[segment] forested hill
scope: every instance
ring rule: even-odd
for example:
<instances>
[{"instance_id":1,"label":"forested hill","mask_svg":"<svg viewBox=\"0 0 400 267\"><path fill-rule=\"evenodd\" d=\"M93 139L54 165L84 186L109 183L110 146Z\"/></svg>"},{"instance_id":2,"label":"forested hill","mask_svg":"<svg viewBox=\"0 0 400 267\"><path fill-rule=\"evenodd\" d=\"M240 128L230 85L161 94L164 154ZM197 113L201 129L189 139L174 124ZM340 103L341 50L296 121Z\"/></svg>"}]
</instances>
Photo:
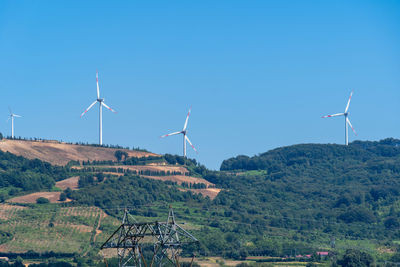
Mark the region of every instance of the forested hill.
<instances>
[{"instance_id":1,"label":"forested hill","mask_svg":"<svg viewBox=\"0 0 400 267\"><path fill-rule=\"evenodd\" d=\"M291 236L296 240L302 240L309 244L316 242L310 231L328 239L334 237L338 240L339 238L356 240L360 239L379 240L388 244L400 238L400 165L400 140L386 139L376 142L355 141L348 146L328 144L302 144L278 148L253 157L240 156L223 161L220 172L208 172L205 178L223 188L228 189L222 191L214 201L216 204L228 207L233 210L237 220L271 229L273 235L284 229L285 234L296 228L298 236Z\"/></svg>"},{"instance_id":2,"label":"forested hill","mask_svg":"<svg viewBox=\"0 0 400 267\"><path fill-rule=\"evenodd\" d=\"M348 146L331 144L302 144L278 148L261 154L256 156L250 157L242 155L232 158L223 161L220 167L221 171L250 170L266 170L272 173L278 172L279 168L294 166L312 166L319 165L324 168L324 164L329 164L329 169L335 169L337 163L342 167L347 166L356 167L357 164L361 164L365 167L378 169L381 167L393 169L395 172L399 162L400 148L400 140L391 138L382 140L374 142L368 141L355 141ZM386 165L384 166L379 166L378 162Z\"/></svg>"},{"instance_id":3,"label":"forested hill","mask_svg":"<svg viewBox=\"0 0 400 267\"><path fill-rule=\"evenodd\" d=\"M67 177L80 176L77 190L65 189L64 192L71 202L48 204L55 208L76 208L82 206L94 206L119 219L124 207L131 207L131 213L141 220L159 220L164 218L166 205L173 205L175 213L200 241L199 254L241 258L247 255L283 256L290 255L295 251L304 255L327 250L337 253L343 253L345 249L352 248L362 249L378 255L385 254L381 260L390 259L395 251L400 251L400 140L387 139L376 142L355 141L348 146L328 144L302 144L278 148L253 157L239 156L222 162L221 171L210 171L195 161L178 156L166 155L156 159L147 157L151 163L155 160L165 162L158 167L185 168L190 177L206 180L212 184L212 189L222 190L213 198L205 197L197 194L181 182L149 180L148 176L126 171L121 167L145 167L146 163L134 158L120 158L112 162L85 162L80 166L55 166L37 160L30 160L7 153L0 152L0 197L0 201L9 199L14 194L24 194L34 190L50 190L56 181ZM115 226L102 223L103 239L99 236L96 240L98 248L105 240L106 234L112 234ZM5 230L10 221L0 221L0 230ZM154 178L174 177L171 173L164 173ZM18 235L19 229L11 230L9 234ZM191 247L182 254L192 255ZM332 246L332 239L337 243Z\"/></svg>"}]
</instances>

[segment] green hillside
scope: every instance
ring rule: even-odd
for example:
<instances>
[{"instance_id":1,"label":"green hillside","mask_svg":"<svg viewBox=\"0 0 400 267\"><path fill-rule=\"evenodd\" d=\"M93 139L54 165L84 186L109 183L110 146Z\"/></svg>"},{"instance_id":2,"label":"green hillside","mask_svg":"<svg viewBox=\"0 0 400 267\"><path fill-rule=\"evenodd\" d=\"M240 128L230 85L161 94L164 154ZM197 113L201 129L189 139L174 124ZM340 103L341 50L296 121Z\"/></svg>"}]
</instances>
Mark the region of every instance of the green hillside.
<instances>
[{"instance_id":1,"label":"green hillside","mask_svg":"<svg viewBox=\"0 0 400 267\"><path fill-rule=\"evenodd\" d=\"M67 226L71 228L80 223L87 226L65 238L63 245L57 246L57 252L77 253L84 248L86 255L96 255L98 249L121 217L126 206L138 220L165 220L168 205L173 205L179 223L181 223L200 240L200 248L188 247L181 253L188 256L195 251L201 256L222 256L242 260L248 256L269 256L278 257L311 254L321 250L341 255L348 249L362 250L372 255L378 261L397 261L400 236L400 140L386 139L378 142L353 142L349 146L325 144L304 144L278 148L252 157L240 156L225 160L221 166L221 171L211 171L193 160L186 160L179 156L165 155L164 160L171 164L185 164L191 176L201 177L223 189L214 200L188 191L180 185L169 181L164 182L147 179L131 173L126 173L122 176L108 175L103 182L89 176L98 177L97 169L74 170L73 174L81 176L82 181L79 190L65 190L66 195L72 202L60 204L48 204L57 216L45 215L46 223L42 225L47 239L56 238ZM7 173L31 171L48 176L55 181L56 177L66 177L72 173L72 169L48 166L44 169L38 168L40 161L36 162L36 167L29 168L30 161L19 158L25 167L15 164L13 156L0 153L3 158L0 167ZM10 221L2 219L0 223L1 235L0 246L10 244L16 251L35 250L34 246L12 240L12 236L18 236L18 222L14 228L6 227ZM36 211L46 212L37 203L21 210L17 210L10 220L23 221L24 229L30 229L31 236L39 240L39 230L26 224L30 224L23 218L30 218L37 223ZM101 234L93 235L99 215L78 215L72 218L64 211L74 207L79 209L86 206L99 208L108 215L105 225L100 226ZM36 248L42 252L50 250L52 246L40 247L40 241ZM50 229L46 229L50 219L58 222ZM12 182L12 188L21 188L18 193L23 193L25 189ZM120 164L129 162L129 158Z\"/></svg>"},{"instance_id":2,"label":"green hillside","mask_svg":"<svg viewBox=\"0 0 400 267\"><path fill-rule=\"evenodd\" d=\"M180 196L181 193L155 194L138 193L121 200L117 195L121 193L121 188L130 188L129 183L136 188L139 183L128 177L76 192L74 198L80 201L84 199L93 199L107 189L107 196L101 198L110 204L94 203L105 209L124 203L132 206L163 201L181 203L188 208L176 211L184 218L204 228L195 232L202 241L203 253L238 257L237 253L256 255L282 256L291 254L294 249L301 253L311 253L322 249L331 250L335 239L335 249L342 250L356 247L378 252L377 248L390 247L394 250L400 237L399 227L400 203L399 193L400 149L398 140L388 139L380 142L354 142L350 146L306 144L276 149L251 158L242 156L224 161L220 171L210 171L190 161L186 163L192 172L225 189L213 201L196 196ZM216 233L223 238L215 240ZM148 187L151 193L154 187Z\"/></svg>"},{"instance_id":3,"label":"green hillside","mask_svg":"<svg viewBox=\"0 0 400 267\"><path fill-rule=\"evenodd\" d=\"M4 201L5 199L28 192L40 191L45 189L50 190L55 184L55 182L66 178L74 174L67 168L57 166L53 166L50 164L37 159L31 160L25 158L21 156L17 156L8 152L0 151L0 202Z\"/></svg>"}]
</instances>

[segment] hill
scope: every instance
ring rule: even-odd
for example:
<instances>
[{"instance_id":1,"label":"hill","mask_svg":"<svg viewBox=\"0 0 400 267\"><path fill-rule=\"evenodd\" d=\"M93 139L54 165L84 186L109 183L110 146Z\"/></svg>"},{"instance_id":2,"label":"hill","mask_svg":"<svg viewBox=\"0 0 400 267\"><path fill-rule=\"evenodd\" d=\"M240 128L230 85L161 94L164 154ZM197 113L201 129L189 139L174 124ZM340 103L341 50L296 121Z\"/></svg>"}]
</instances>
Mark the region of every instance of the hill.
<instances>
[{"instance_id":1,"label":"hill","mask_svg":"<svg viewBox=\"0 0 400 267\"><path fill-rule=\"evenodd\" d=\"M153 164L152 161L145 161L136 166L118 164L116 161L115 152L119 151L123 153L127 153L125 159L130 158L162 158L162 156L154 153L142 151L117 148L103 147L95 145L81 145L65 143L56 141L42 140L35 141L27 140L4 139L0 141L0 151L7 152L29 159L38 159L55 165L64 166L70 162L78 161L83 162L113 162L113 166L108 166L108 169L127 169L136 171L138 174L142 173L144 177L152 179L176 182L180 184L206 184L206 188L198 189L188 189L193 191L213 198L219 193L219 189L209 188L214 185L198 177L191 177L185 167L173 164L171 165L165 164L165 161L157 161ZM60 193L53 192L39 195L55 202ZM33 197L39 196L35 193L32 197L18 198L15 201L30 202L34 201ZM107 166L96 166L99 171L114 174L121 175L124 173L107 172ZM170 173L166 176L159 176L159 172ZM85 169L92 166L85 165ZM79 166L74 169L84 168ZM156 173L158 175L150 175ZM55 181L59 181L56 177Z\"/></svg>"},{"instance_id":2,"label":"hill","mask_svg":"<svg viewBox=\"0 0 400 267\"><path fill-rule=\"evenodd\" d=\"M3 139L0 143L0 151L9 152L30 159L39 159L50 163L54 165L65 165L71 161L115 161L115 151L120 150L127 153L129 157L137 157L160 156L153 153L141 151L124 149L111 148L88 145L81 145L71 144L55 141L37 141L19 140Z\"/></svg>"},{"instance_id":3,"label":"hill","mask_svg":"<svg viewBox=\"0 0 400 267\"><path fill-rule=\"evenodd\" d=\"M223 189L213 200L189 197L185 199L170 195L166 199L164 194L148 195L142 193L131 195L125 189L137 186L128 178L74 192L71 198L82 203L89 203L107 209L125 203L135 206L170 199L183 209L176 211L188 214L184 217L189 221L203 226L202 231L195 232L204 246L203 253L237 258L240 251L244 254L278 256L290 255L294 250L302 254L310 254L319 250L330 250L342 252L348 248L363 249L377 255L383 255L382 251L390 251L384 257L388 257L398 249L400 220L400 140L387 139L377 142L355 142L348 146L319 144L304 144L274 149L253 157L240 156L224 161L220 171L211 171L198 164L186 162L187 167L193 175L197 175ZM222 237L215 241L215 235Z\"/></svg>"},{"instance_id":4,"label":"hill","mask_svg":"<svg viewBox=\"0 0 400 267\"><path fill-rule=\"evenodd\" d=\"M252 157L240 156L225 160L221 166L221 171L211 171L193 160L166 154L159 159L139 160L135 158L127 158L120 161L90 162L77 166L58 167L26 159L7 153L0 153L0 167L8 173L32 171L36 175L43 173L51 177L62 175L62 179L53 179L61 189L74 185L74 190L64 190L70 202L49 204L46 210L90 206L104 212L110 220L121 219L123 207L130 207L131 213L139 220L157 220L166 216L166 207L171 203L178 218L200 241L199 254L242 259L250 255L255 258L262 256L284 257L296 254L306 255L321 251L329 251L335 255L344 253L348 249L365 250L379 261L393 261L400 256L400 198L400 140L387 139L377 142L353 142L348 146L328 144L303 144L279 148ZM40 209L40 204L29 204L28 208L9 204L0 207L0 229L5 237L4 248L19 246L12 236L18 236L19 228L6 228L10 221L7 216L9 210L22 218L29 218L30 209ZM79 235L72 235L65 242L71 242L74 251L79 251L78 243L96 253L99 245L113 229L114 224L99 228L104 233L97 236L95 244L87 245L90 234L86 234L85 240L79 239ZM33 226L27 220L24 228L36 233L45 226L32 219ZM92 226L91 233L95 233L94 222L86 223L84 218L66 218L74 224ZM205 189L216 190L220 193L209 199L195 193ZM60 228L45 229L55 237L66 228L59 222ZM181 252L189 257L193 248Z\"/></svg>"}]
</instances>

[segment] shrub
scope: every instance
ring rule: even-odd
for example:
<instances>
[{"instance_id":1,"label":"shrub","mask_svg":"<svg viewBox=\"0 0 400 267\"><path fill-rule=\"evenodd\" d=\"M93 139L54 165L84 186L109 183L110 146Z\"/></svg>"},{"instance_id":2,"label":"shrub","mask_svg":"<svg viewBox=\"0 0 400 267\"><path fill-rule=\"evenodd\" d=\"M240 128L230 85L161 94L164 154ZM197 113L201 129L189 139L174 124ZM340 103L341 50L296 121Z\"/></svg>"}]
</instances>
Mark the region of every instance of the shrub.
<instances>
[{"instance_id":1,"label":"shrub","mask_svg":"<svg viewBox=\"0 0 400 267\"><path fill-rule=\"evenodd\" d=\"M59 201L64 201L68 198L67 197L66 193L63 192L60 194Z\"/></svg>"},{"instance_id":2,"label":"shrub","mask_svg":"<svg viewBox=\"0 0 400 267\"><path fill-rule=\"evenodd\" d=\"M36 203L39 204L45 204L50 203L49 199L42 197L40 197L36 199Z\"/></svg>"}]
</instances>

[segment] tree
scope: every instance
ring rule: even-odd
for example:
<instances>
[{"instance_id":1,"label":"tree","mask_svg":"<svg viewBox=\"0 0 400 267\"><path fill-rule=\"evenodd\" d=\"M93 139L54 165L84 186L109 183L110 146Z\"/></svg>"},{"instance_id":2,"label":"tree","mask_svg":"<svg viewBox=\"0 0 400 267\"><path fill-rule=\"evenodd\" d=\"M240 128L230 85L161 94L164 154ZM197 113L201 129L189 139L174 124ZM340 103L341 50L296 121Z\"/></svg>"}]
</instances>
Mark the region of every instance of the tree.
<instances>
[{"instance_id":1,"label":"tree","mask_svg":"<svg viewBox=\"0 0 400 267\"><path fill-rule=\"evenodd\" d=\"M40 197L36 199L36 203L39 204L45 204L50 203L49 199L42 197Z\"/></svg>"},{"instance_id":2,"label":"tree","mask_svg":"<svg viewBox=\"0 0 400 267\"><path fill-rule=\"evenodd\" d=\"M239 252L240 256L241 261L242 260L245 260L247 257L248 256L248 252L245 248L241 248Z\"/></svg>"},{"instance_id":3,"label":"tree","mask_svg":"<svg viewBox=\"0 0 400 267\"><path fill-rule=\"evenodd\" d=\"M92 174L87 174L85 175L80 175L78 182L79 189L80 188L82 188L86 186L93 185L94 183L94 178Z\"/></svg>"},{"instance_id":4,"label":"tree","mask_svg":"<svg viewBox=\"0 0 400 267\"><path fill-rule=\"evenodd\" d=\"M121 150L116 150L114 154L114 155L116 158L118 162L120 162L122 158L123 153L122 152Z\"/></svg>"},{"instance_id":5,"label":"tree","mask_svg":"<svg viewBox=\"0 0 400 267\"><path fill-rule=\"evenodd\" d=\"M122 154L124 158L124 160L127 160L128 156L128 153L125 151L123 151Z\"/></svg>"},{"instance_id":6,"label":"tree","mask_svg":"<svg viewBox=\"0 0 400 267\"><path fill-rule=\"evenodd\" d=\"M73 191L72 190L69 186L68 188L64 190L64 192L66 195L66 197L70 198Z\"/></svg>"},{"instance_id":7,"label":"tree","mask_svg":"<svg viewBox=\"0 0 400 267\"><path fill-rule=\"evenodd\" d=\"M388 229L394 229L399 228L400 224L399 220L396 217L392 216L387 218L386 219L384 222L385 227Z\"/></svg>"},{"instance_id":8,"label":"tree","mask_svg":"<svg viewBox=\"0 0 400 267\"><path fill-rule=\"evenodd\" d=\"M343 267L368 267L373 265L374 261L373 257L369 254L368 253L353 249L348 249L343 257L343 259L339 261L339 264Z\"/></svg>"},{"instance_id":9,"label":"tree","mask_svg":"<svg viewBox=\"0 0 400 267\"><path fill-rule=\"evenodd\" d=\"M98 183L99 182L103 182L105 177L104 178L104 174L101 172L96 175Z\"/></svg>"},{"instance_id":10,"label":"tree","mask_svg":"<svg viewBox=\"0 0 400 267\"><path fill-rule=\"evenodd\" d=\"M68 198L67 197L66 193L63 192L60 194L59 201L64 201Z\"/></svg>"},{"instance_id":11,"label":"tree","mask_svg":"<svg viewBox=\"0 0 400 267\"><path fill-rule=\"evenodd\" d=\"M4 192L0 192L0 203L4 202L6 199L7 198L7 194Z\"/></svg>"},{"instance_id":12,"label":"tree","mask_svg":"<svg viewBox=\"0 0 400 267\"><path fill-rule=\"evenodd\" d=\"M125 151L124 151L119 150L115 151L114 155L119 163L122 159L123 157L125 161L126 160L128 156L128 153Z\"/></svg>"},{"instance_id":13,"label":"tree","mask_svg":"<svg viewBox=\"0 0 400 267\"><path fill-rule=\"evenodd\" d=\"M18 256L15 261L13 265L15 267L25 267L25 265L23 263L23 259L19 256Z\"/></svg>"}]
</instances>

